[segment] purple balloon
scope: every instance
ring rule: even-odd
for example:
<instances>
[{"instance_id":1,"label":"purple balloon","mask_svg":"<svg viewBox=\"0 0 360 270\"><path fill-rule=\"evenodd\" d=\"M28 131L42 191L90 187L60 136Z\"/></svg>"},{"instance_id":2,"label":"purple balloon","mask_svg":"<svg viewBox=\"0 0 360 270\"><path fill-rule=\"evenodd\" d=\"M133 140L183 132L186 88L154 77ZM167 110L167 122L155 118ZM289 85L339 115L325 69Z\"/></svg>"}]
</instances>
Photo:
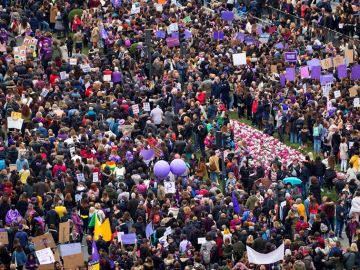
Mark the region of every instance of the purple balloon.
<instances>
[{"instance_id":1,"label":"purple balloon","mask_svg":"<svg viewBox=\"0 0 360 270\"><path fill-rule=\"evenodd\" d=\"M154 157L155 153L153 149L145 149L141 151L140 154L143 158L145 160L150 160Z\"/></svg>"},{"instance_id":2,"label":"purple balloon","mask_svg":"<svg viewBox=\"0 0 360 270\"><path fill-rule=\"evenodd\" d=\"M169 174L170 170L170 166L169 165L166 161L162 160L160 160L156 162L154 166L154 173L157 177L161 178L165 178Z\"/></svg>"},{"instance_id":3,"label":"purple balloon","mask_svg":"<svg viewBox=\"0 0 360 270\"><path fill-rule=\"evenodd\" d=\"M181 159L174 159L170 164L170 168L172 173L175 175L182 175L186 170L186 166L185 162Z\"/></svg>"}]
</instances>

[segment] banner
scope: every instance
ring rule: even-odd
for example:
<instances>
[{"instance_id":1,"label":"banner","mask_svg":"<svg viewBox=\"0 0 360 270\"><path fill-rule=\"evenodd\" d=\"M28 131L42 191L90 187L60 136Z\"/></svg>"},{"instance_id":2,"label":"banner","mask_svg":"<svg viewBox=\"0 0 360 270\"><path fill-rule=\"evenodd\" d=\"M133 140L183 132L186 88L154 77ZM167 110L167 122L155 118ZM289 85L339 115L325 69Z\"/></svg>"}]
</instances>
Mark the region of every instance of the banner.
<instances>
[{"instance_id":1,"label":"banner","mask_svg":"<svg viewBox=\"0 0 360 270\"><path fill-rule=\"evenodd\" d=\"M279 261L284 259L284 242L280 247L273 251L267 254L263 254L256 251L248 246L246 246L246 247L249 263L253 263L258 265L265 264L272 264Z\"/></svg>"}]
</instances>

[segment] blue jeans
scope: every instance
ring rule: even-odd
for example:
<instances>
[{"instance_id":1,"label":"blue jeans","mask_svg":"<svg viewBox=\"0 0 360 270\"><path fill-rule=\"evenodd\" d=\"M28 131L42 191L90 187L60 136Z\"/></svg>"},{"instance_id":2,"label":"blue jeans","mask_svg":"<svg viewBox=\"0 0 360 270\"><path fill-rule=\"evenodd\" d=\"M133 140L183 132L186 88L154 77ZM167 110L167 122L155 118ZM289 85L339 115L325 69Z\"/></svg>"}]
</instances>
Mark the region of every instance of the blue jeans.
<instances>
[{"instance_id":1,"label":"blue jeans","mask_svg":"<svg viewBox=\"0 0 360 270\"><path fill-rule=\"evenodd\" d=\"M292 132L290 132L290 143L298 143L298 135L296 133Z\"/></svg>"},{"instance_id":2,"label":"blue jeans","mask_svg":"<svg viewBox=\"0 0 360 270\"><path fill-rule=\"evenodd\" d=\"M218 176L219 175L215 172L210 172L210 178L211 182L217 182Z\"/></svg>"},{"instance_id":3,"label":"blue jeans","mask_svg":"<svg viewBox=\"0 0 360 270\"><path fill-rule=\"evenodd\" d=\"M314 150L315 154L319 154L321 149L321 140L319 139L314 139Z\"/></svg>"},{"instance_id":4,"label":"blue jeans","mask_svg":"<svg viewBox=\"0 0 360 270\"><path fill-rule=\"evenodd\" d=\"M341 237L344 226L344 222L345 221L336 219L336 225L335 236Z\"/></svg>"},{"instance_id":5,"label":"blue jeans","mask_svg":"<svg viewBox=\"0 0 360 270\"><path fill-rule=\"evenodd\" d=\"M45 21L41 21L40 24L40 26L39 26L41 30L49 31L50 29L49 23L48 23Z\"/></svg>"}]
</instances>

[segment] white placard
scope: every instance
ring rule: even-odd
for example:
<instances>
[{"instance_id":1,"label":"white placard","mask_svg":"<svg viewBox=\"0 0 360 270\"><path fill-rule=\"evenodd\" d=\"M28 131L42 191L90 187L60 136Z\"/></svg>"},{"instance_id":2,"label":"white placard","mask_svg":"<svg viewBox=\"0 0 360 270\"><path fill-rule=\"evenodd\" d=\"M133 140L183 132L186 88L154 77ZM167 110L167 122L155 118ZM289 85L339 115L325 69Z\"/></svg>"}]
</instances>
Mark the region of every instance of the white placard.
<instances>
[{"instance_id":1,"label":"white placard","mask_svg":"<svg viewBox=\"0 0 360 270\"><path fill-rule=\"evenodd\" d=\"M77 65L77 59L75 58L70 58L69 62L70 60L70 65Z\"/></svg>"},{"instance_id":2,"label":"white placard","mask_svg":"<svg viewBox=\"0 0 360 270\"><path fill-rule=\"evenodd\" d=\"M139 111L139 105L137 104L133 105L132 106L132 110L134 114L139 114L140 109Z\"/></svg>"},{"instance_id":3,"label":"white placard","mask_svg":"<svg viewBox=\"0 0 360 270\"><path fill-rule=\"evenodd\" d=\"M206 243L206 238L204 237L196 239L198 240L198 244L201 244Z\"/></svg>"},{"instance_id":4,"label":"white placard","mask_svg":"<svg viewBox=\"0 0 360 270\"><path fill-rule=\"evenodd\" d=\"M156 3L155 5L157 13L158 12L162 12L163 11L163 7L162 4L160 4Z\"/></svg>"},{"instance_id":5,"label":"white placard","mask_svg":"<svg viewBox=\"0 0 360 270\"><path fill-rule=\"evenodd\" d=\"M76 153L76 148L74 147L70 147L70 149L69 149L71 157L73 157Z\"/></svg>"},{"instance_id":6,"label":"white placard","mask_svg":"<svg viewBox=\"0 0 360 270\"><path fill-rule=\"evenodd\" d=\"M338 90L334 92L334 97L336 98L341 97L341 93L340 90Z\"/></svg>"},{"instance_id":7,"label":"white placard","mask_svg":"<svg viewBox=\"0 0 360 270\"><path fill-rule=\"evenodd\" d=\"M331 89L331 83L329 83L322 86L322 92L324 97L329 98L329 94Z\"/></svg>"},{"instance_id":8,"label":"white placard","mask_svg":"<svg viewBox=\"0 0 360 270\"><path fill-rule=\"evenodd\" d=\"M76 174L77 180L80 182L85 182L85 178L83 173L78 173L80 174Z\"/></svg>"},{"instance_id":9,"label":"white placard","mask_svg":"<svg viewBox=\"0 0 360 270\"><path fill-rule=\"evenodd\" d=\"M111 75L109 74L105 75L103 75L103 80L107 82L111 81Z\"/></svg>"},{"instance_id":10,"label":"white placard","mask_svg":"<svg viewBox=\"0 0 360 270\"><path fill-rule=\"evenodd\" d=\"M236 53L238 54L233 54L233 62L234 66L245 65L246 65L246 53Z\"/></svg>"},{"instance_id":11,"label":"white placard","mask_svg":"<svg viewBox=\"0 0 360 270\"><path fill-rule=\"evenodd\" d=\"M143 106L144 111L148 111L147 112L151 111L150 104L149 102L145 102L144 101Z\"/></svg>"},{"instance_id":12,"label":"white placard","mask_svg":"<svg viewBox=\"0 0 360 270\"><path fill-rule=\"evenodd\" d=\"M21 130L24 120L25 119L17 119L15 120L11 117L7 117L7 123L8 129L14 128L17 129Z\"/></svg>"},{"instance_id":13,"label":"white placard","mask_svg":"<svg viewBox=\"0 0 360 270\"><path fill-rule=\"evenodd\" d=\"M164 231L164 236L167 237L169 235L171 235L172 231L171 227L167 227L165 233Z\"/></svg>"},{"instance_id":14,"label":"white placard","mask_svg":"<svg viewBox=\"0 0 360 270\"><path fill-rule=\"evenodd\" d=\"M169 209L169 213L172 213L174 218L177 218L179 212L179 208L176 208L172 207L170 208Z\"/></svg>"},{"instance_id":15,"label":"white placard","mask_svg":"<svg viewBox=\"0 0 360 270\"><path fill-rule=\"evenodd\" d=\"M67 75L66 71L61 71L60 74L60 79L63 80L67 79Z\"/></svg>"},{"instance_id":16,"label":"white placard","mask_svg":"<svg viewBox=\"0 0 360 270\"><path fill-rule=\"evenodd\" d=\"M93 182L99 182L99 173L97 172L93 172Z\"/></svg>"},{"instance_id":17,"label":"white placard","mask_svg":"<svg viewBox=\"0 0 360 270\"><path fill-rule=\"evenodd\" d=\"M40 95L45 98L48 94L49 92L49 90L45 88L43 88L41 94Z\"/></svg>"},{"instance_id":18,"label":"white placard","mask_svg":"<svg viewBox=\"0 0 360 270\"><path fill-rule=\"evenodd\" d=\"M179 28L178 29L178 25L177 23L173 23L169 25L168 28L168 34L170 31L170 33L174 32L178 32Z\"/></svg>"},{"instance_id":19,"label":"white placard","mask_svg":"<svg viewBox=\"0 0 360 270\"><path fill-rule=\"evenodd\" d=\"M164 183L165 191L166 195L168 193L174 193L176 192L175 183L176 182L169 181L165 181Z\"/></svg>"},{"instance_id":20,"label":"white placard","mask_svg":"<svg viewBox=\"0 0 360 270\"><path fill-rule=\"evenodd\" d=\"M349 142L349 147L351 150L352 146L353 148L354 142Z\"/></svg>"},{"instance_id":21,"label":"white placard","mask_svg":"<svg viewBox=\"0 0 360 270\"><path fill-rule=\"evenodd\" d=\"M89 73L91 69L90 65L89 64L85 64L80 66L83 72L85 73Z\"/></svg>"},{"instance_id":22,"label":"white placard","mask_svg":"<svg viewBox=\"0 0 360 270\"><path fill-rule=\"evenodd\" d=\"M132 6L131 10L131 14L136 14L140 13L140 3L136 2L137 3L133 3Z\"/></svg>"},{"instance_id":23,"label":"white placard","mask_svg":"<svg viewBox=\"0 0 360 270\"><path fill-rule=\"evenodd\" d=\"M35 251L40 265L50 264L55 262L54 254L53 253L51 249L52 248L47 248L43 249Z\"/></svg>"},{"instance_id":24,"label":"white placard","mask_svg":"<svg viewBox=\"0 0 360 270\"><path fill-rule=\"evenodd\" d=\"M354 99L353 104L354 107L360 107L360 101L358 97Z\"/></svg>"}]
</instances>

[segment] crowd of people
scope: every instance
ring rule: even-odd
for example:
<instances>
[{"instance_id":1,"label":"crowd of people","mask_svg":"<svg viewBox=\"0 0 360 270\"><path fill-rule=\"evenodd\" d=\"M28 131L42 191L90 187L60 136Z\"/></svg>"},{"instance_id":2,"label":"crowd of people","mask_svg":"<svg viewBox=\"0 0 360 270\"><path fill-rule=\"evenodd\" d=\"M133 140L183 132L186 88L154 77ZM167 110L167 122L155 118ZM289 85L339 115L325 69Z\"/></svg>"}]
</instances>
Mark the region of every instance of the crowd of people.
<instances>
[{"instance_id":1,"label":"crowd of people","mask_svg":"<svg viewBox=\"0 0 360 270\"><path fill-rule=\"evenodd\" d=\"M4 1L0 13L0 106L1 110L0 151L0 232L6 232L8 241L0 243L0 269L44 269L36 257L34 238L48 233L59 244L59 224L70 220L70 243L81 243L87 247L82 269L95 262L100 269L158 270L225 269L337 269L359 269L360 265L359 99L359 41L339 35L338 46L324 42L324 31L308 22L315 19L321 24L353 36L358 32L354 7L346 0L332 13L328 0L313 3L284 1L277 6L290 14L297 14L307 19L296 25L291 19L277 18L272 13L266 22L255 19L262 16L264 4L260 1L212 3L206 8L199 1L167 1L134 3L119 0L31 1ZM249 121L266 136L276 136L276 146L268 153L251 144L251 134L246 140L239 135L237 121ZM248 259L248 247L263 254L273 251L284 243L285 249L284 259L271 264L257 263ZM169 163L177 159L185 161L186 171L179 175L171 173L158 177L153 167L160 159ZM101 233L95 236L94 216L99 223L110 220L112 238L107 242ZM287 141L298 150L294 159L283 153ZM136 244L126 244L120 237L136 233ZM319 67L321 76L333 74L325 86L315 72ZM335 57L342 57L345 74L335 65ZM45 269L64 269L62 259ZM286 52L295 52L295 61L287 61ZM272 160L261 163L261 155L275 156ZM319 62L333 58L334 62L331 66ZM245 51L244 62L234 59ZM326 18L330 16L336 22L330 26ZM167 190L168 182L174 183L175 189ZM292 79L289 74L292 69L296 72ZM94 242L100 255L94 253Z\"/></svg>"}]
</instances>

